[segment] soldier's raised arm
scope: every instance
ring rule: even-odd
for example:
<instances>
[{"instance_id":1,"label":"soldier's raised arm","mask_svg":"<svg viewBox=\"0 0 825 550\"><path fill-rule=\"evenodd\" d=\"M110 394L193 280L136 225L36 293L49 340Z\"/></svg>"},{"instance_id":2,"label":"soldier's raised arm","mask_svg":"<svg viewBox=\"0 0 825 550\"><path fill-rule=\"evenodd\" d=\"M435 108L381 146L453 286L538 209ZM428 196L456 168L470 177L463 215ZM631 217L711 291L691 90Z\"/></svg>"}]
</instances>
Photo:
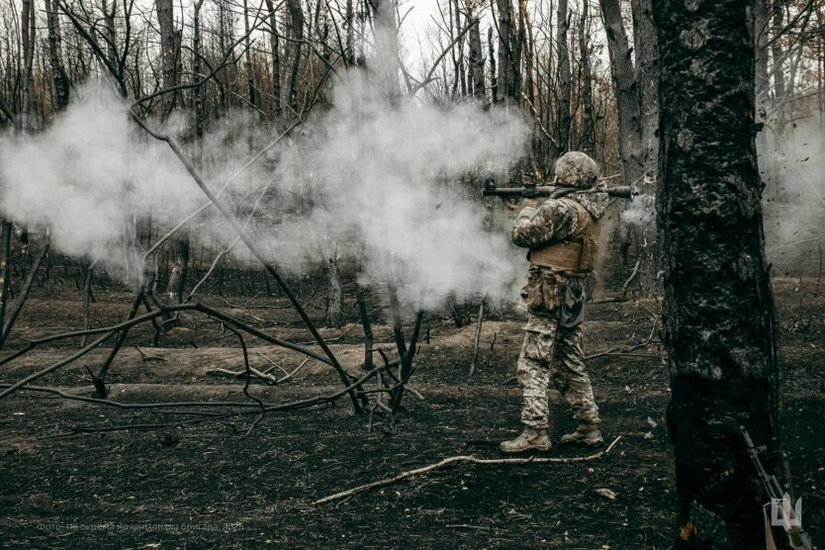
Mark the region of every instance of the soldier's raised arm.
<instances>
[{"instance_id":1,"label":"soldier's raised arm","mask_svg":"<svg viewBox=\"0 0 825 550\"><path fill-rule=\"evenodd\" d=\"M518 247L529 248L536 247L554 240L564 240L576 233L579 214L576 208L569 201L549 199L537 208L524 207L514 221L511 231L511 239Z\"/></svg>"}]
</instances>

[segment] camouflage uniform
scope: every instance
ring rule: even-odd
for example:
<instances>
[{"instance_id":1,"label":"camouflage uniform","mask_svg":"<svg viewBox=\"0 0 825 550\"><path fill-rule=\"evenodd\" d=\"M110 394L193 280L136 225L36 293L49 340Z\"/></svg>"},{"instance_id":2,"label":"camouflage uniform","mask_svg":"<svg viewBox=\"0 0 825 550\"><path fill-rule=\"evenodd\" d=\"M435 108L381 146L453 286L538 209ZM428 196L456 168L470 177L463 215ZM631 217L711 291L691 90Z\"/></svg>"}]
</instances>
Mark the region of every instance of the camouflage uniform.
<instances>
[{"instance_id":1,"label":"camouflage uniform","mask_svg":"<svg viewBox=\"0 0 825 550\"><path fill-rule=\"evenodd\" d=\"M524 425L535 430L547 430L549 423L549 412L547 392L551 375L555 386L572 410L580 425L597 426L600 420L591 385L583 360L582 328L584 294L582 274L540 265L531 265L527 283L521 292L529 313L525 337L517 366L517 378L522 389L523 401L521 420ZM607 193L579 193L572 190L561 199L548 199L539 208L525 207L513 223L512 240L517 246L534 249L554 243L568 241L581 233L587 223L602 217L609 200ZM566 186L589 188L593 186L598 173L594 162L588 157L584 159L574 156L572 166L563 166L563 161L575 153L568 153L557 162L556 173L560 176L564 173Z\"/></svg>"}]
</instances>

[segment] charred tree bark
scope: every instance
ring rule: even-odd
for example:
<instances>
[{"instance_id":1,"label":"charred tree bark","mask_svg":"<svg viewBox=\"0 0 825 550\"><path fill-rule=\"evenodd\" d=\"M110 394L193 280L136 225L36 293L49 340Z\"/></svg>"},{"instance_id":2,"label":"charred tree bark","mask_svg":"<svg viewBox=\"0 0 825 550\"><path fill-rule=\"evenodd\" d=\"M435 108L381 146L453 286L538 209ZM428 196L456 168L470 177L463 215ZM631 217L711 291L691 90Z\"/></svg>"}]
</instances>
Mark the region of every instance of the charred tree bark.
<instances>
[{"instance_id":1,"label":"charred tree bark","mask_svg":"<svg viewBox=\"0 0 825 550\"><path fill-rule=\"evenodd\" d=\"M497 71L494 48L493 31L492 27L488 27L488 43L490 67L491 89L491 98L493 103L498 102L498 79L496 69Z\"/></svg>"},{"instance_id":2,"label":"charred tree bark","mask_svg":"<svg viewBox=\"0 0 825 550\"><path fill-rule=\"evenodd\" d=\"M582 4L582 13L579 32L579 47L581 59L581 74L582 81L581 98L583 113L581 135L580 149L593 157L595 150L595 130L593 80L590 56L588 15L589 17L589 2L585 0Z\"/></svg>"},{"instance_id":3,"label":"charred tree bark","mask_svg":"<svg viewBox=\"0 0 825 550\"><path fill-rule=\"evenodd\" d=\"M177 54L175 46L176 42L175 36L176 32L174 25L173 0L156 0L157 17L160 30L162 63L162 84L164 88L171 88L179 84L176 72L176 64ZM173 92L165 96L163 104L163 116L167 117L176 106L177 93Z\"/></svg>"},{"instance_id":4,"label":"charred tree bark","mask_svg":"<svg viewBox=\"0 0 825 550\"><path fill-rule=\"evenodd\" d=\"M395 0L372 0L374 7L374 22L376 57L374 61L376 71L380 76L381 83L385 88L385 92L393 103L400 97L400 82L398 76L399 67L398 62L398 23L396 17Z\"/></svg>"},{"instance_id":5,"label":"charred tree bark","mask_svg":"<svg viewBox=\"0 0 825 550\"><path fill-rule=\"evenodd\" d=\"M486 95L484 69L484 61L480 31L480 21L477 16L472 19L472 25L469 32L469 39L470 51L469 56L470 74L472 81L473 94L479 101L486 101Z\"/></svg>"},{"instance_id":6,"label":"charred tree bark","mask_svg":"<svg viewBox=\"0 0 825 550\"><path fill-rule=\"evenodd\" d=\"M290 27L291 35L295 41L292 44L292 55L290 60L289 71L287 86L287 100L293 111L298 112L297 97L297 81L301 60L301 56L304 37L304 15L300 0L287 0L286 3L290 18Z\"/></svg>"},{"instance_id":7,"label":"charred tree bark","mask_svg":"<svg viewBox=\"0 0 825 550\"><path fill-rule=\"evenodd\" d=\"M197 0L194 5L193 32L193 53L194 51L193 66L194 80L198 81L203 79L201 72L201 39L201 18L200 14L204 0ZM195 123L195 138L199 144L203 136L203 86L196 86L193 90L193 96ZM199 161L201 155L199 154Z\"/></svg>"},{"instance_id":8,"label":"charred tree bark","mask_svg":"<svg viewBox=\"0 0 825 550\"><path fill-rule=\"evenodd\" d=\"M57 13L57 6L53 5L52 0L45 0L47 27L49 50L49 57L55 91L55 108L57 112L61 111L68 105L70 89L69 78L65 70L62 55L62 36Z\"/></svg>"},{"instance_id":9,"label":"charred tree bark","mask_svg":"<svg viewBox=\"0 0 825 550\"><path fill-rule=\"evenodd\" d=\"M325 277L327 281L327 309L325 322L327 327L341 327L343 323L343 292L337 258L332 256L324 262L323 268Z\"/></svg>"},{"instance_id":10,"label":"charred tree bark","mask_svg":"<svg viewBox=\"0 0 825 550\"><path fill-rule=\"evenodd\" d=\"M571 115L570 111L571 101L571 74L569 48L568 43L569 13L567 0L559 0L557 14L557 37L558 59L559 96L558 107L558 150L559 154L569 151L570 143Z\"/></svg>"},{"instance_id":11,"label":"charred tree bark","mask_svg":"<svg viewBox=\"0 0 825 550\"><path fill-rule=\"evenodd\" d=\"M630 185L644 174L644 165L641 149L641 108L635 78L635 71L631 57L632 52L622 19L619 0L600 0L600 4L607 38L611 69L615 90L618 110L619 132L619 153L622 164L624 185Z\"/></svg>"},{"instance_id":12,"label":"charred tree bark","mask_svg":"<svg viewBox=\"0 0 825 550\"><path fill-rule=\"evenodd\" d=\"M34 81L33 68L35 37L35 11L34 0L22 0L21 21L21 36L23 61L22 88L22 98L23 102L21 114L19 118L19 130L27 131L33 128L32 115L34 103L35 82Z\"/></svg>"},{"instance_id":13,"label":"charred tree bark","mask_svg":"<svg viewBox=\"0 0 825 550\"><path fill-rule=\"evenodd\" d=\"M165 89L171 88L179 85L181 72L178 66L180 60L181 32L175 28L173 6L172 0L156 0L158 22L160 31L162 64L162 84ZM182 232L176 244L176 253L167 290L170 300L174 303L182 303L184 287L188 270L190 244L188 232ZM177 108L178 91L166 94L162 103L162 115L164 120ZM203 122L198 118L195 126L200 126ZM199 14L200 7L196 8ZM197 38L200 40L200 31Z\"/></svg>"},{"instance_id":14,"label":"charred tree bark","mask_svg":"<svg viewBox=\"0 0 825 550\"><path fill-rule=\"evenodd\" d=\"M266 0L266 3L269 15L271 59L273 104L273 111L276 117L280 116L282 112L281 83L281 69L279 45L279 38L277 30L277 16L273 0Z\"/></svg>"},{"instance_id":15,"label":"charred tree bark","mask_svg":"<svg viewBox=\"0 0 825 550\"><path fill-rule=\"evenodd\" d=\"M499 99L508 99L517 104L520 100L519 53L518 37L514 26L513 10L510 0L496 0L498 11L498 26L499 36L498 67Z\"/></svg>"},{"instance_id":16,"label":"charred tree bark","mask_svg":"<svg viewBox=\"0 0 825 550\"><path fill-rule=\"evenodd\" d=\"M655 3L655 18L660 46L661 75L659 81L661 103L658 214L665 265L665 339L669 354L672 395L667 421L675 452L680 528L676 547L699 548L714 517L723 520L734 548L765 548L762 504L767 501L746 451L738 426L746 426L757 445L768 445L766 469L776 469L780 459L778 418L780 369L772 292L765 255L759 180L753 131L754 111L753 61L754 43L748 15L753 0L700 1L660 0Z\"/></svg>"},{"instance_id":17,"label":"charred tree bark","mask_svg":"<svg viewBox=\"0 0 825 550\"><path fill-rule=\"evenodd\" d=\"M10 289L10 271L9 267L10 263L11 247L12 223L4 220L0 225L2 229L0 232L0 327L5 326L5 321ZM1 350L5 342L5 337L0 329L0 348Z\"/></svg>"},{"instance_id":18,"label":"charred tree bark","mask_svg":"<svg viewBox=\"0 0 825 550\"><path fill-rule=\"evenodd\" d=\"M251 45L249 15L248 0L243 0L243 7L244 29L245 32L244 45L245 50L244 53L244 67L246 75L248 101L253 108L258 108L258 100L255 85L251 54Z\"/></svg>"},{"instance_id":19,"label":"charred tree bark","mask_svg":"<svg viewBox=\"0 0 825 550\"><path fill-rule=\"evenodd\" d=\"M655 214L654 205L656 190L656 172L658 161L658 57L656 31L653 20L652 9L652 0L631 0L633 24L634 49L636 60L634 71L641 116L639 133L641 140L640 160L644 176L635 183L640 195L638 201L645 214L640 221L635 237L637 258L640 263L639 281L642 292L649 296L659 295L661 291L660 279L661 261L655 224Z\"/></svg>"}]
</instances>

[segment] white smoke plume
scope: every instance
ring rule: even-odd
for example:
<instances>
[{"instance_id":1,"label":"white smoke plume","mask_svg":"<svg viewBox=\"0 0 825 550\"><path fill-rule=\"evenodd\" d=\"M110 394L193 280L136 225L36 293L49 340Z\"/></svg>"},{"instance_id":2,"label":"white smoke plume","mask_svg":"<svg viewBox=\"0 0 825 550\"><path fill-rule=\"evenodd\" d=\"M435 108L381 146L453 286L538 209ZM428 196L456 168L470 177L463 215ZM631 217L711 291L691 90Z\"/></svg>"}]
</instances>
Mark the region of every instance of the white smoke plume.
<instances>
[{"instance_id":1,"label":"white smoke plume","mask_svg":"<svg viewBox=\"0 0 825 550\"><path fill-rule=\"evenodd\" d=\"M511 294L511 284L525 266L504 235L484 231L484 208L466 197L467 189L457 182L468 171L480 167L491 170L504 170L522 153L527 133L526 125L518 114L496 109L486 112L473 103L445 109L406 99L396 104L384 95L365 71L350 72L334 91L332 110L322 120L319 131L306 140L285 163L285 179L305 183L322 202L304 222L310 234L320 232L319 251L331 256L347 237L356 234L362 253L364 279L381 281L401 287L410 301L424 308L433 307L452 292L463 298L477 292L500 298Z\"/></svg>"},{"instance_id":2,"label":"white smoke plume","mask_svg":"<svg viewBox=\"0 0 825 550\"><path fill-rule=\"evenodd\" d=\"M294 141L286 142L234 183L227 198L243 222L256 204L249 231L280 268L295 273L297 265L317 264L336 255L348 256L359 263L361 281L394 284L409 304L417 308L437 308L451 292L459 298L485 294L495 299L514 298L513 283L524 273L526 262L504 235L484 231L486 210L459 181L469 170L505 170L523 154L529 130L518 110L483 109L473 102L444 108L407 98L388 99L373 72L351 69L334 88L332 109L310 122ZM140 256L129 243L129 230L140 217L149 217L163 231L205 202L200 192L168 147L145 136L128 118L127 106L107 91L90 86L46 131L34 136L0 138L0 206L5 216L29 226L50 227L55 247L64 252L140 272L134 261ZM276 133L247 114L227 116L222 126L212 130L197 150L199 163L215 190L259 149L273 139ZM212 213L197 220L192 237L216 249L228 245L235 237L223 221ZM164 131L175 133L186 125L185 115L167 122ZM248 253L240 243L232 252L244 257Z\"/></svg>"}]
</instances>

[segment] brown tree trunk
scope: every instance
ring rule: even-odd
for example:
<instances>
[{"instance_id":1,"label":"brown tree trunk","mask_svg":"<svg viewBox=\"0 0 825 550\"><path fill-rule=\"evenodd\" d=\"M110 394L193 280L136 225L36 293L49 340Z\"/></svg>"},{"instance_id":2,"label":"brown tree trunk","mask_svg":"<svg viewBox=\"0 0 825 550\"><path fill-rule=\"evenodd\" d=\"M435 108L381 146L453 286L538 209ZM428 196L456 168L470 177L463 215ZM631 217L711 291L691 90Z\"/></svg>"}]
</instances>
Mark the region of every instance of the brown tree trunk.
<instances>
[{"instance_id":1,"label":"brown tree trunk","mask_svg":"<svg viewBox=\"0 0 825 550\"><path fill-rule=\"evenodd\" d=\"M733 548L765 548L762 506L767 501L746 450L739 426L746 426L757 445L767 444L766 469L776 469L780 453L777 422L779 366L772 292L765 257L759 179L753 130L754 108L753 65L754 43L747 15L753 0L724 0L691 4L680 0L657 0L654 9L660 47L661 74L659 81L661 104L658 218L665 264L665 340L669 355L672 397L668 412L668 424L675 451L680 528L678 548L699 548L700 540L711 535L714 518L723 520Z\"/></svg>"},{"instance_id":2,"label":"brown tree trunk","mask_svg":"<svg viewBox=\"0 0 825 550\"><path fill-rule=\"evenodd\" d=\"M571 99L571 74L569 48L568 43L569 13L567 0L559 0L557 11L557 35L558 61L559 94L558 109L558 153L567 152L570 146L571 115L570 111Z\"/></svg>"}]
</instances>

